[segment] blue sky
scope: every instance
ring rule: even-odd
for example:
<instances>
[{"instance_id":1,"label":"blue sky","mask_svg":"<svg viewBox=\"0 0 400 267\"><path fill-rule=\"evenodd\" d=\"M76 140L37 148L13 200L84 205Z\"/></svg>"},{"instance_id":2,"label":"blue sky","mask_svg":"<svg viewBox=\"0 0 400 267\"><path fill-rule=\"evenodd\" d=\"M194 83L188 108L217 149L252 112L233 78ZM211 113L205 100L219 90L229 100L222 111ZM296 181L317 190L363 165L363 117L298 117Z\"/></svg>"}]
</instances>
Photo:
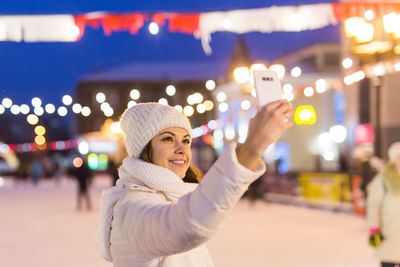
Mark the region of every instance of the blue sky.
<instances>
[{"instance_id":1,"label":"blue sky","mask_svg":"<svg viewBox=\"0 0 400 267\"><path fill-rule=\"evenodd\" d=\"M87 28L83 37L80 41L73 43L24 43L0 42L0 98L10 97L18 104L29 103L32 97L37 96L43 98L45 103L50 102L61 105L61 97L65 94L73 94L74 89L80 77L84 74L109 68L133 61L172 61L189 60L194 62L207 60L218 61L225 61L229 59L234 43L238 35L224 32L213 34L211 46L214 54L208 56L203 52L200 41L189 35L176 33L169 33L166 28L162 28L157 36L150 35L144 26L137 35L131 35L126 32L114 33L110 36L104 36L102 29L96 30ZM180 1L176 0L164 1L114 1L108 0L86 1L72 0L60 3L56 1L42 0L2 0L0 4L0 11L3 15L12 14L77 14L94 11L127 12L139 11L146 12L168 11L173 12L195 12L246 8L267 7L273 5L286 5L330 2L332 1L296 1L292 0L276 1L251 1L247 0L213 1ZM269 34L251 33L243 35L247 42L253 59L271 61L286 54L319 42L339 42L339 30L337 26L331 26L324 29L294 33L273 33Z\"/></svg>"}]
</instances>

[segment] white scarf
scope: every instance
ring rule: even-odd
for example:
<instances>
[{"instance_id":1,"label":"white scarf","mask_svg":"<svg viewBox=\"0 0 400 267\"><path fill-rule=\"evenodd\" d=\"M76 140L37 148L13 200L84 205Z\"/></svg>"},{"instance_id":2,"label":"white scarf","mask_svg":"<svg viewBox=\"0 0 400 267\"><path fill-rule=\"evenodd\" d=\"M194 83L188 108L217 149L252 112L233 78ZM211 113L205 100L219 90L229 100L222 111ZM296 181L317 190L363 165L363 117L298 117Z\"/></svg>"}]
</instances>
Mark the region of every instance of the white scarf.
<instances>
[{"instance_id":1,"label":"white scarf","mask_svg":"<svg viewBox=\"0 0 400 267\"><path fill-rule=\"evenodd\" d=\"M186 183L173 172L166 168L149 163L137 158L128 157L123 160L121 167L119 169L119 175L120 179L117 181L117 185L127 185L134 188L139 188L148 189L144 191L160 192L164 194L173 201L176 202L178 198L194 190L197 186L197 184L190 183Z\"/></svg>"},{"instance_id":2,"label":"white scarf","mask_svg":"<svg viewBox=\"0 0 400 267\"><path fill-rule=\"evenodd\" d=\"M144 161L136 158L129 157L124 159L119 171L119 175L120 179L117 180L117 185L103 191L100 204L99 217L97 228L97 242L101 253L105 259L111 262L113 261L110 248L110 232L114 207L120 198L125 194L126 190L143 191L155 193L160 192L164 194L171 201L176 202L182 196L193 191L198 184L186 183L173 172L167 169Z\"/></svg>"}]
</instances>

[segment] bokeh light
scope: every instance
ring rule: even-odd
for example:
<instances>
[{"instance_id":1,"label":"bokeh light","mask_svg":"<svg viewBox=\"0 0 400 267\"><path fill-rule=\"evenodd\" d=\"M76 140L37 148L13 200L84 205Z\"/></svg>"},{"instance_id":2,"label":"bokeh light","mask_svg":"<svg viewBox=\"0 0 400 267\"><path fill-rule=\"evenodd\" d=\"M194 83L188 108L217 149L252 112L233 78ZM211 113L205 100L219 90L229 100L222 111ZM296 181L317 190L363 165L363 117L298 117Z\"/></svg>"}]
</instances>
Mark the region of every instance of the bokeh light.
<instances>
[{"instance_id":1,"label":"bokeh light","mask_svg":"<svg viewBox=\"0 0 400 267\"><path fill-rule=\"evenodd\" d=\"M210 90L211 91L215 89L216 85L215 81L213 80L210 80L206 81L205 85L207 90Z\"/></svg>"},{"instance_id":2,"label":"bokeh light","mask_svg":"<svg viewBox=\"0 0 400 267\"><path fill-rule=\"evenodd\" d=\"M45 109L45 111L49 114L53 114L55 111L55 106L53 104L49 103L50 104L46 104Z\"/></svg>"},{"instance_id":3,"label":"bokeh light","mask_svg":"<svg viewBox=\"0 0 400 267\"><path fill-rule=\"evenodd\" d=\"M37 134L35 135L42 136L46 133L46 131L45 127L44 127L40 125L39 125L35 127L34 132Z\"/></svg>"},{"instance_id":4,"label":"bokeh light","mask_svg":"<svg viewBox=\"0 0 400 267\"><path fill-rule=\"evenodd\" d=\"M69 95L64 95L62 98L62 100L63 104L69 106L67 105L71 105L73 100L71 96Z\"/></svg>"},{"instance_id":5,"label":"bokeh light","mask_svg":"<svg viewBox=\"0 0 400 267\"><path fill-rule=\"evenodd\" d=\"M39 119L35 114L29 114L27 117L27 122L32 125L34 125L38 123Z\"/></svg>"},{"instance_id":6,"label":"bokeh light","mask_svg":"<svg viewBox=\"0 0 400 267\"><path fill-rule=\"evenodd\" d=\"M171 96L175 95L176 91L176 90L175 86L171 85L169 85L166 87L166 91L167 95Z\"/></svg>"}]
</instances>

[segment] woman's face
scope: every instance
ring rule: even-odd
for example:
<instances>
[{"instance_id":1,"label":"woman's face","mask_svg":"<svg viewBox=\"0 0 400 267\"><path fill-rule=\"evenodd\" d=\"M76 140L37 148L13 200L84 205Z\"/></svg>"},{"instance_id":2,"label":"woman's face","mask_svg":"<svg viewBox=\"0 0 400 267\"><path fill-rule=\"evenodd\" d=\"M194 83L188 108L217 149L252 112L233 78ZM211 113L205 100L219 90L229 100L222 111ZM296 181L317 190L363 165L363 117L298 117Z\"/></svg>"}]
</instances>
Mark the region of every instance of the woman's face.
<instances>
[{"instance_id":1,"label":"woman's face","mask_svg":"<svg viewBox=\"0 0 400 267\"><path fill-rule=\"evenodd\" d=\"M191 143L191 138L185 129L176 127L172 127L164 129L160 132L151 140L152 152L152 162L157 165L168 169L172 171L181 178L184 178L189 167L191 160L191 151L190 147Z\"/></svg>"}]
</instances>

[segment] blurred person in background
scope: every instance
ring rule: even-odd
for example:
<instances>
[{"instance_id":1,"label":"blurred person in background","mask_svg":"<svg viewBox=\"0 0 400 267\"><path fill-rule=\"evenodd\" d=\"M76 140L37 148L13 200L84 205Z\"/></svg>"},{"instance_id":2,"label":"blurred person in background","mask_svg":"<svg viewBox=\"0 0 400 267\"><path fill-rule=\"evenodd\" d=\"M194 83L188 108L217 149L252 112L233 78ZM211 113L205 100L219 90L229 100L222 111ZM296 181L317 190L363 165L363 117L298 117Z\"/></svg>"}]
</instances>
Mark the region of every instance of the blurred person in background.
<instances>
[{"instance_id":1,"label":"blurred person in background","mask_svg":"<svg viewBox=\"0 0 400 267\"><path fill-rule=\"evenodd\" d=\"M81 157L76 157L73 161L74 168L73 171L73 175L76 177L77 181L78 188L77 197L77 207L76 207L78 211L81 210L82 206L82 199L85 199L86 203L86 209L90 211L92 207L91 200L89 193L89 188L91 180L92 173L87 165Z\"/></svg>"},{"instance_id":2,"label":"blurred person in background","mask_svg":"<svg viewBox=\"0 0 400 267\"><path fill-rule=\"evenodd\" d=\"M33 184L37 185L39 181L41 174L42 176L43 167L41 162L36 157L31 164L30 169L30 174L31 180L33 183Z\"/></svg>"},{"instance_id":3,"label":"blurred person in background","mask_svg":"<svg viewBox=\"0 0 400 267\"><path fill-rule=\"evenodd\" d=\"M15 184L16 186L24 184L26 184L28 180L29 174L29 170L30 166L24 162L21 162L17 170L16 169L15 178Z\"/></svg>"},{"instance_id":4,"label":"blurred person in background","mask_svg":"<svg viewBox=\"0 0 400 267\"><path fill-rule=\"evenodd\" d=\"M170 266L200 267L214 266L205 244L217 231L228 214L236 204L252 182L265 173L266 167L261 157L265 150L281 136L294 123L286 119L292 114L292 106L287 100L278 100L263 107L250 122L247 140L239 146L234 143L230 144L227 148L204 176L191 165L191 153L192 131L190 123L186 116L172 107L156 103L148 103L138 104L125 111L120 122L129 156L124 159L120 168L117 186L103 191L97 228L97 239L99 248L104 258L113 262L115 267L142 266Z\"/></svg>"},{"instance_id":5,"label":"blurred person in background","mask_svg":"<svg viewBox=\"0 0 400 267\"><path fill-rule=\"evenodd\" d=\"M400 267L400 142L395 142L390 146L388 151L389 163L375 177L368 188L367 209L367 220L370 231L370 245L375 247L376 255L380 259L382 267Z\"/></svg>"}]
</instances>

